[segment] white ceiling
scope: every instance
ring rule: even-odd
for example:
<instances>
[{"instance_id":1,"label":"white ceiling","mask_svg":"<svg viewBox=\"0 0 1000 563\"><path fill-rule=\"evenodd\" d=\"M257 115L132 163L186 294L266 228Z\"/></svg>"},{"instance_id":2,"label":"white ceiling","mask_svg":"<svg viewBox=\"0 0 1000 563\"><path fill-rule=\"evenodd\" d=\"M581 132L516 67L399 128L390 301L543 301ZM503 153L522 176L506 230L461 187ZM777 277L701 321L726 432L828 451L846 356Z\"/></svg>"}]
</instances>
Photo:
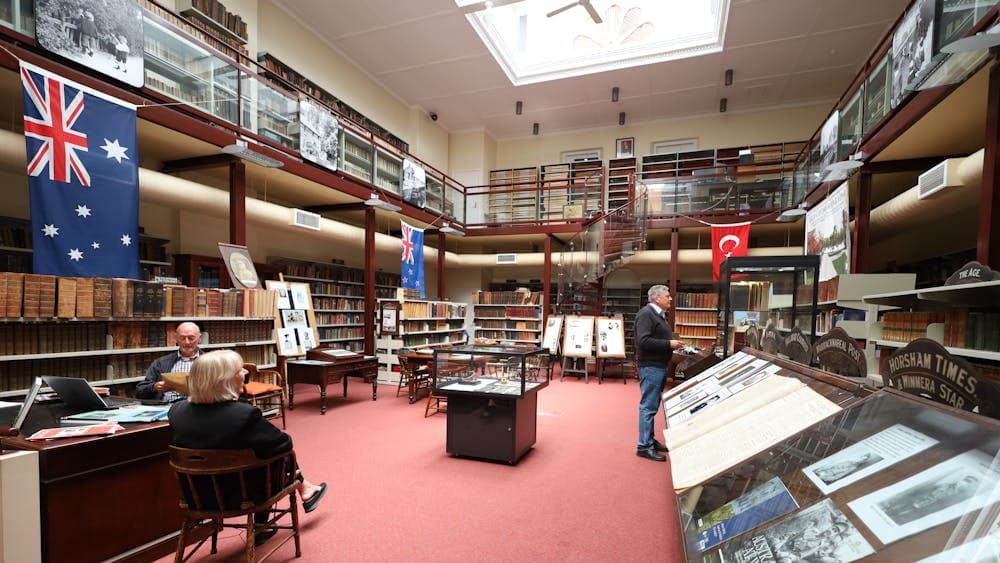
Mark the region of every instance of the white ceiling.
<instances>
[{"instance_id":1,"label":"white ceiling","mask_svg":"<svg viewBox=\"0 0 1000 563\"><path fill-rule=\"evenodd\" d=\"M881 38L901 14L909 0L732 0L723 53L517 87L512 85L453 0L274 0L277 5L311 27L314 32L408 105L439 115L439 124L449 131L484 130L499 140L530 135L533 122L540 122L542 134L614 126L624 110L629 124L718 112L720 97L728 98L728 111L737 112L822 102L833 103L847 88ZM592 0L599 13L613 3L627 7L630 0ZM571 10L555 17L580 17L580 26L591 25L584 10ZM734 85L724 87L724 72L734 69ZM514 115L515 101L524 101L523 115ZM611 102L611 88L620 87L619 102Z\"/></svg>"}]
</instances>

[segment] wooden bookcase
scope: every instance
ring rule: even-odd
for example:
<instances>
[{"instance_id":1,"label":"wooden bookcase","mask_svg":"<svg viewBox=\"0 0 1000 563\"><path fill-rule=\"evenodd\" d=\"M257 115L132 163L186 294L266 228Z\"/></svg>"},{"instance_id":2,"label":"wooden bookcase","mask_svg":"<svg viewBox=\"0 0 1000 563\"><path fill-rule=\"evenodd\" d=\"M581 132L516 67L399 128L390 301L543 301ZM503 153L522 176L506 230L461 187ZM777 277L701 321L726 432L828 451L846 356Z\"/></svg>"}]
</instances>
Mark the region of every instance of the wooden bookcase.
<instances>
[{"instance_id":1,"label":"wooden bookcase","mask_svg":"<svg viewBox=\"0 0 1000 563\"><path fill-rule=\"evenodd\" d=\"M542 319L543 315L542 292L500 291L477 291L472 294L473 317L475 326L474 337L491 340L506 344L540 344L542 333Z\"/></svg>"},{"instance_id":2,"label":"wooden bookcase","mask_svg":"<svg viewBox=\"0 0 1000 563\"><path fill-rule=\"evenodd\" d=\"M320 345L363 353L365 332L364 319L364 301L365 281L364 270L336 264L329 264L283 258L271 258L271 266L282 268L284 281L306 282L310 289ZM393 298L399 283L399 275L376 271L375 288L377 298Z\"/></svg>"},{"instance_id":3,"label":"wooden bookcase","mask_svg":"<svg viewBox=\"0 0 1000 563\"><path fill-rule=\"evenodd\" d=\"M629 182L629 176L636 172L636 157L611 159L608 164L607 200L608 202L607 209L610 211L625 205L632 199L633 195L632 187Z\"/></svg>"},{"instance_id":4,"label":"wooden bookcase","mask_svg":"<svg viewBox=\"0 0 1000 563\"><path fill-rule=\"evenodd\" d=\"M571 185L568 196L568 204L578 206L583 217L587 217L591 214L602 210L604 187L603 175L604 170L602 161L595 160L591 161L581 161L572 163L570 170Z\"/></svg>"},{"instance_id":5,"label":"wooden bookcase","mask_svg":"<svg viewBox=\"0 0 1000 563\"><path fill-rule=\"evenodd\" d=\"M226 289L232 287L227 269L221 257L216 257L188 254L175 254L174 259L175 273L180 277L183 284L192 287L215 288ZM261 263L253 263L263 286L264 281L277 279L282 270L280 265Z\"/></svg>"},{"instance_id":6,"label":"wooden bookcase","mask_svg":"<svg viewBox=\"0 0 1000 563\"><path fill-rule=\"evenodd\" d=\"M467 339L465 326L467 303L459 303L442 301L405 299L403 290L399 289L395 298L379 299L379 302L388 301L398 301L401 307L398 318L398 334L392 335L382 334L380 328L376 342L376 352L379 368L379 381L383 383L397 383L399 376L398 354L402 348L431 348L447 345L456 345L466 343ZM381 328L381 318L377 318L376 326Z\"/></svg>"},{"instance_id":7,"label":"wooden bookcase","mask_svg":"<svg viewBox=\"0 0 1000 563\"><path fill-rule=\"evenodd\" d=\"M718 336L717 320L718 316L718 294L714 292L682 292L677 294L675 301L674 335L676 339L682 340L687 345L701 349L713 349Z\"/></svg>"},{"instance_id":8,"label":"wooden bookcase","mask_svg":"<svg viewBox=\"0 0 1000 563\"><path fill-rule=\"evenodd\" d=\"M540 185L539 218L545 220L555 220L567 218L565 208L568 202L568 186L570 178L570 164L550 164L541 166Z\"/></svg>"},{"instance_id":9,"label":"wooden bookcase","mask_svg":"<svg viewBox=\"0 0 1000 563\"><path fill-rule=\"evenodd\" d=\"M490 170L489 183L491 190L489 197L489 208L486 214L487 222L501 224L516 222L535 221L538 217L538 169L534 167Z\"/></svg>"}]
</instances>

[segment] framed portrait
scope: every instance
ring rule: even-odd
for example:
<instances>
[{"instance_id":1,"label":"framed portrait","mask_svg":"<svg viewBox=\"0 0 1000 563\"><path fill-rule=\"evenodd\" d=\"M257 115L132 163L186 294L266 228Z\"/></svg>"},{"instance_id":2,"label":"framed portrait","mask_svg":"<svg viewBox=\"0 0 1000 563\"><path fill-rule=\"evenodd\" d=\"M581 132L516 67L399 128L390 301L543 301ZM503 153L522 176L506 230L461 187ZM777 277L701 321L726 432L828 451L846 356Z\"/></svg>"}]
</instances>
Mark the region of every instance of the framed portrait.
<instances>
[{"instance_id":1,"label":"framed portrait","mask_svg":"<svg viewBox=\"0 0 1000 563\"><path fill-rule=\"evenodd\" d=\"M219 249L234 287L240 289L256 289L261 286L260 281L249 253L247 247L223 243L218 243Z\"/></svg>"},{"instance_id":2,"label":"framed portrait","mask_svg":"<svg viewBox=\"0 0 1000 563\"><path fill-rule=\"evenodd\" d=\"M618 317L599 317L596 319L597 329L597 357L602 358L622 358L626 357L623 319Z\"/></svg>"},{"instance_id":3,"label":"framed portrait","mask_svg":"<svg viewBox=\"0 0 1000 563\"><path fill-rule=\"evenodd\" d=\"M616 141L616 158L628 158L634 156L634 137L628 137L626 138L618 138Z\"/></svg>"},{"instance_id":4,"label":"framed portrait","mask_svg":"<svg viewBox=\"0 0 1000 563\"><path fill-rule=\"evenodd\" d=\"M397 301L382 301L380 304L380 335L399 335L399 315L401 304Z\"/></svg>"}]
</instances>

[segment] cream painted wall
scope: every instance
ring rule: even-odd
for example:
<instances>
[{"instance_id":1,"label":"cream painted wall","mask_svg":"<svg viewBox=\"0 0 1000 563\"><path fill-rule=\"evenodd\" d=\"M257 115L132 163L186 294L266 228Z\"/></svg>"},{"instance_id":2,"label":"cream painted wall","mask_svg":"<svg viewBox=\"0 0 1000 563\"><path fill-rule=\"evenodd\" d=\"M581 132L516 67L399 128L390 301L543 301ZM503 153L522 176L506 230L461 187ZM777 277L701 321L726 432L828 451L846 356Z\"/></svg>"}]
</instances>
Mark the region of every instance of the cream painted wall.
<instances>
[{"instance_id":1,"label":"cream painted wall","mask_svg":"<svg viewBox=\"0 0 1000 563\"><path fill-rule=\"evenodd\" d=\"M830 109L830 104L824 104L752 113L737 113L715 114L623 127L613 127L573 133L536 136L497 142L496 168L505 168L540 165L560 162L560 153L568 150L601 148L603 160L615 157L615 139L625 137L635 137L636 157L651 153L651 143L667 140L697 138L699 148L718 148L808 139L821 124Z\"/></svg>"},{"instance_id":2,"label":"cream painted wall","mask_svg":"<svg viewBox=\"0 0 1000 563\"><path fill-rule=\"evenodd\" d=\"M450 134L449 160L452 170L481 170L480 185L488 183L488 171L496 167L496 153L497 143L493 138L483 131L467 131Z\"/></svg>"}]
</instances>

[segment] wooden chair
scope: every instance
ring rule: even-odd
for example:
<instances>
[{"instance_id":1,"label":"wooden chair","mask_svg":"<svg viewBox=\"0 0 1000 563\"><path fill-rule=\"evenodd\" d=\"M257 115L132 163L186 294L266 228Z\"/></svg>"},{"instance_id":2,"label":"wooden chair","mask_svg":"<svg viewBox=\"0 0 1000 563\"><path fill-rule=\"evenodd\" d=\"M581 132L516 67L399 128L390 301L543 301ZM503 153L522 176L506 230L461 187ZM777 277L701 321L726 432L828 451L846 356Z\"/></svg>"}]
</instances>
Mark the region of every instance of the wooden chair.
<instances>
[{"instance_id":1,"label":"wooden chair","mask_svg":"<svg viewBox=\"0 0 1000 563\"><path fill-rule=\"evenodd\" d=\"M229 450L200 450L169 446L170 466L176 471L181 494L180 507L184 514L184 521L180 533L175 554L175 563L187 562L209 538L202 538L185 557L186 542L191 533L199 528L208 527L211 531L211 554L217 553L217 533L224 528L240 528L246 531L245 562L255 562L255 528L254 513L270 511L266 526L291 531L260 560L265 560L290 539L294 539L296 558L301 556L296 489L298 485L298 470L293 450L268 459L258 459L251 449ZM278 508L277 503L287 497L287 508ZM291 517L291 524L278 524L286 515ZM225 519L244 517L240 522L226 523Z\"/></svg>"},{"instance_id":2,"label":"wooden chair","mask_svg":"<svg viewBox=\"0 0 1000 563\"><path fill-rule=\"evenodd\" d=\"M405 353L399 353L398 358L400 369L400 378L397 390L397 398L405 385L408 391L408 397L411 404L415 401L417 392L421 389L430 389L431 381L431 373L427 365L417 365L408 358Z\"/></svg>"},{"instance_id":3,"label":"wooden chair","mask_svg":"<svg viewBox=\"0 0 1000 563\"><path fill-rule=\"evenodd\" d=\"M441 394L436 394L433 388L429 387L430 390L428 395L428 399L425 408L425 418L437 413L442 412L447 413L447 395Z\"/></svg>"},{"instance_id":4,"label":"wooden chair","mask_svg":"<svg viewBox=\"0 0 1000 563\"><path fill-rule=\"evenodd\" d=\"M240 399L260 409L268 419L280 415L282 422L282 430L286 426L283 378L278 371L269 369L259 370L254 363L244 363L244 369L248 371L244 385L244 391Z\"/></svg>"}]
</instances>

